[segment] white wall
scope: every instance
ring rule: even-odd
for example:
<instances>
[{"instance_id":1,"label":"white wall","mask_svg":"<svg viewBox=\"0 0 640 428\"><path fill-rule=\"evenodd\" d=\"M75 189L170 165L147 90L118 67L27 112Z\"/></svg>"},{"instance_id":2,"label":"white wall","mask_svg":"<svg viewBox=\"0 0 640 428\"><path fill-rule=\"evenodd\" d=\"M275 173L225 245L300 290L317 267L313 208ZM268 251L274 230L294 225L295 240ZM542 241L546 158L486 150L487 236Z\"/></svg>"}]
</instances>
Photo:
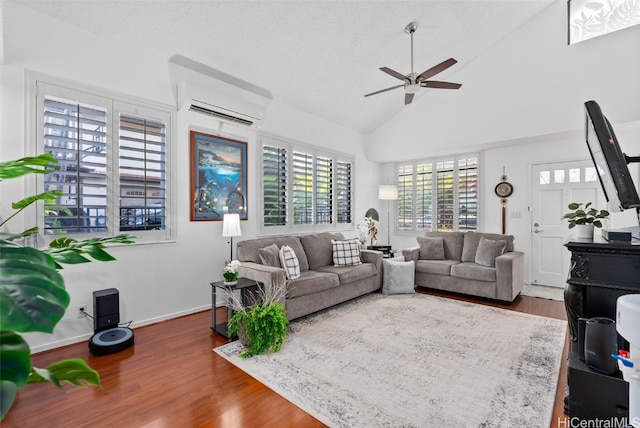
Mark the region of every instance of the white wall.
<instances>
[{"instance_id":1,"label":"white wall","mask_svg":"<svg viewBox=\"0 0 640 428\"><path fill-rule=\"evenodd\" d=\"M189 129L214 132L218 128L209 120L191 113L178 112L174 136L176 140L174 158L170 173L172 182L176 185L174 197L177 218L174 242L169 243L112 247L110 252L118 259L114 262L67 266L62 272L71 298L70 309L51 335L35 333L25 335L33 351L39 351L86 339L93 333L91 322L75 318L75 306L86 302L91 309L93 291L112 287L119 288L121 321L133 320L136 326L210 308L210 282L220 279L229 251L228 241L221 237L222 222L190 222L189 217ZM0 71L0 160L16 159L33 150L34 143L28 140L26 102L26 72L35 72L83 85L168 105L176 105L167 60L173 53L148 53L131 46L115 44L50 18L40 15L13 3L3 4L4 32L4 63ZM355 213L365 212L374 196L378 175L378 165L367 160L364 152L362 135L275 102L269 108L263 129L267 132L355 156ZM243 239L255 237L259 216L255 209L258 199L257 150L255 129L245 134L248 139L249 220L242 223ZM34 192L32 187L18 179L1 183L0 218L7 218L11 213L10 203ZM45 43L52 33L71 43L74 54L64 56ZM11 232L30 226L22 215L9 224ZM208 325L202 325L203 334L208 334Z\"/></svg>"}]
</instances>

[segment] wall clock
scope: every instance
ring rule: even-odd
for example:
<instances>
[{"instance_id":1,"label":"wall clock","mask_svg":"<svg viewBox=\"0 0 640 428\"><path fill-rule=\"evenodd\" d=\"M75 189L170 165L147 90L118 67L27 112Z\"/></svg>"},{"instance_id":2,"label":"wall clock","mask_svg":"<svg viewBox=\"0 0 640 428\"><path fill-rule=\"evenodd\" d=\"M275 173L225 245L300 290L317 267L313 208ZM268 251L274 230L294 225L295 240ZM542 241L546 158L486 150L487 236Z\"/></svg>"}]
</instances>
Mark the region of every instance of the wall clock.
<instances>
[{"instance_id":1,"label":"wall clock","mask_svg":"<svg viewBox=\"0 0 640 428\"><path fill-rule=\"evenodd\" d=\"M502 198L506 198L512 195L513 191L513 186L509 183L505 181L502 181L496 185L495 190L496 195Z\"/></svg>"}]
</instances>

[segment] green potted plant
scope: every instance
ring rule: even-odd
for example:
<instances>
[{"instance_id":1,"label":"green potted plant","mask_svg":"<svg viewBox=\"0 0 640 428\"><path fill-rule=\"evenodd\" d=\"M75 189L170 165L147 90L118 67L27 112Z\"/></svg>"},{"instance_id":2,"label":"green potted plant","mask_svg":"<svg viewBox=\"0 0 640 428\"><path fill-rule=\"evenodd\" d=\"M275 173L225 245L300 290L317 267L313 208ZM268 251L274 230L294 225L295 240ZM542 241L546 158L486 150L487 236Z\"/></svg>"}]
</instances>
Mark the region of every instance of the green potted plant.
<instances>
[{"instance_id":1,"label":"green potted plant","mask_svg":"<svg viewBox=\"0 0 640 428\"><path fill-rule=\"evenodd\" d=\"M600 228L603 226L601 220L607 218L610 213L606 210L598 210L590 206L593 204L589 202L582 208L583 203L571 203L567 206L571 211L563 216L562 219L567 219L569 224L569 229L576 228L576 238L592 238L594 227Z\"/></svg>"},{"instance_id":2,"label":"green potted plant","mask_svg":"<svg viewBox=\"0 0 640 428\"><path fill-rule=\"evenodd\" d=\"M246 304L230 289L228 293L230 300L230 306L235 312L230 319L228 325L228 330L231 335L237 334L241 343L247 349L239 356L245 358L271 351L278 352L286 339L288 322L285 307L281 302L285 297L287 282L283 281L271 286L258 286L258 292L253 301Z\"/></svg>"},{"instance_id":3,"label":"green potted plant","mask_svg":"<svg viewBox=\"0 0 640 428\"><path fill-rule=\"evenodd\" d=\"M31 383L50 382L60 389L63 381L76 386L100 386L100 375L79 358L60 361L43 368L33 367L31 360L30 347L19 333L32 332L52 333L71 301L63 278L57 271L63 268L60 263L74 264L92 261L83 255L86 254L98 261L116 260L104 250L105 244L113 243L124 244L132 243L135 237L130 235L90 239L79 241L69 237L61 237L52 241L48 247L42 250L19 244L24 239L38 232L38 228L34 227L19 233L0 233L0 420L4 419L13 404L18 390ZM56 158L49 154L0 163L0 181L24 176L30 174L46 174L59 169ZM61 192L52 191L30 196L11 205L17 211L0 223L0 229L13 217L36 201L43 200L53 204ZM62 206L57 211L67 212Z\"/></svg>"},{"instance_id":4,"label":"green potted plant","mask_svg":"<svg viewBox=\"0 0 640 428\"><path fill-rule=\"evenodd\" d=\"M237 283L239 275L239 270L241 263L237 260L233 260L226 264L225 269L223 274L224 280L224 285L233 285Z\"/></svg>"}]
</instances>

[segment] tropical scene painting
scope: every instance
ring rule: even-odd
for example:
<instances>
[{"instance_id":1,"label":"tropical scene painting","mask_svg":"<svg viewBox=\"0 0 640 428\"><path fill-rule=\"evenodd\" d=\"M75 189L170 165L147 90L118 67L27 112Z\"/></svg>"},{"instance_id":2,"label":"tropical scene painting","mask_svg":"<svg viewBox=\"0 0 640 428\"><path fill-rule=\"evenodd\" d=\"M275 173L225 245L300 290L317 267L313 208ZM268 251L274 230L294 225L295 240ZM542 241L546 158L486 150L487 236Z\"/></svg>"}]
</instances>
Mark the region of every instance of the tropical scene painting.
<instances>
[{"instance_id":1,"label":"tropical scene painting","mask_svg":"<svg viewBox=\"0 0 640 428\"><path fill-rule=\"evenodd\" d=\"M222 220L225 213L238 213L241 219L247 219L246 193L247 183L247 143L212 135L191 131L190 135L191 147L191 185L192 193L191 220Z\"/></svg>"}]
</instances>

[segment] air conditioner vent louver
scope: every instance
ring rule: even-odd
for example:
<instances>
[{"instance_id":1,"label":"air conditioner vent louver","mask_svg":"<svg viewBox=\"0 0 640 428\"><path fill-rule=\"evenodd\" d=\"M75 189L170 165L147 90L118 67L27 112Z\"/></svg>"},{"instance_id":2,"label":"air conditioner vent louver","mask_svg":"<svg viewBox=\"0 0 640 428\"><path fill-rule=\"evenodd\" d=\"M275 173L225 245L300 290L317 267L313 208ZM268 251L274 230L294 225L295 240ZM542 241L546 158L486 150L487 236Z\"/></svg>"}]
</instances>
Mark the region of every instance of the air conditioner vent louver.
<instances>
[{"instance_id":1,"label":"air conditioner vent louver","mask_svg":"<svg viewBox=\"0 0 640 428\"><path fill-rule=\"evenodd\" d=\"M205 114L223 119L229 120L238 123L251 126L255 123L253 121L216 111L197 105L192 104L189 108L190 111L192 111Z\"/></svg>"},{"instance_id":2,"label":"air conditioner vent louver","mask_svg":"<svg viewBox=\"0 0 640 428\"><path fill-rule=\"evenodd\" d=\"M178 109L183 109L203 114L227 121L248 126L259 126L264 118L266 110L271 100L228 85L222 88L207 87L184 81L178 83Z\"/></svg>"}]
</instances>

